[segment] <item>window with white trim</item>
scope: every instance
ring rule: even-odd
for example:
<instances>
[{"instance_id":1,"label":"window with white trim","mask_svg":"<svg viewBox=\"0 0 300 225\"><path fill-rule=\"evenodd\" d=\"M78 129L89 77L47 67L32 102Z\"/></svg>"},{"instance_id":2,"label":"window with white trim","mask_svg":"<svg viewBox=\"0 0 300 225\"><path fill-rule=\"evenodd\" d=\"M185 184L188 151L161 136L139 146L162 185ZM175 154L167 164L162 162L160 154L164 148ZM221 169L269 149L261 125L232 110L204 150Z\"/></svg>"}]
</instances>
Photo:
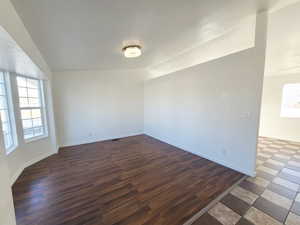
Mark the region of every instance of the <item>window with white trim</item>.
<instances>
[{"instance_id":1,"label":"window with white trim","mask_svg":"<svg viewBox=\"0 0 300 225\"><path fill-rule=\"evenodd\" d=\"M300 118L300 83L296 83L292 84L288 84L284 85L283 90L282 98L281 113L281 117L296 118Z\"/></svg>"},{"instance_id":2,"label":"window with white trim","mask_svg":"<svg viewBox=\"0 0 300 225\"><path fill-rule=\"evenodd\" d=\"M24 137L25 140L28 140L48 135L47 134L46 125L46 118L44 114L45 110L44 104L43 83L41 80L19 76L17 76L17 82L19 97L19 104L23 129Z\"/></svg>"},{"instance_id":3,"label":"window with white trim","mask_svg":"<svg viewBox=\"0 0 300 225\"><path fill-rule=\"evenodd\" d=\"M6 72L0 71L0 110L1 116L2 128L4 139L4 143L6 151L7 154L11 152L16 146L17 145L14 118L10 93L11 93L10 89L9 80L9 74Z\"/></svg>"}]
</instances>

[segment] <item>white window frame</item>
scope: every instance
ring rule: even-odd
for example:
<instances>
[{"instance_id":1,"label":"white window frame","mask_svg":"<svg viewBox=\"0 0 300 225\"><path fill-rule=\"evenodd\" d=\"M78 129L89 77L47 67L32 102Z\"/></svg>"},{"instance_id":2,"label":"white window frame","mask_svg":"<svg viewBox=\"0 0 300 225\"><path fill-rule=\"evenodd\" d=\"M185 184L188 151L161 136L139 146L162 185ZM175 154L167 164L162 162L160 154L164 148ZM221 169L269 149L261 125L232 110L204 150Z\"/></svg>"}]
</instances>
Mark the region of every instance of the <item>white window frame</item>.
<instances>
[{"instance_id":1,"label":"white window frame","mask_svg":"<svg viewBox=\"0 0 300 225\"><path fill-rule=\"evenodd\" d=\"M4 136L3 139L5 150L7 155L13 152L18 146L18 141L16 127L16 122L15 118L13 101L12 96L12 89L10 80L11 78L11 74L9 74L9 72L1 70L0 71L2 73L3 73L4 86L5 90L5 94L7 105L8 116L9 124L11 131L12 145L8 148L6 148L5 143Z\"/></svg>"},{"instance_id":2,"label":"white window frame","mask_svg":"<svg viewBox=\"0 0 300 225\"><path fill-rule=\"evenodd\" d=\"M300 103L300 83L289 83L284 85L282 91L282 95L281 108L280 117L285 118L300 118L300 107L298 108L289 107L288 105L291 104L295 104Z\"/></svg>"},{"instance_id":3,"label":"white window frame","mask_svg":"<svg viewBox=\"0 0 300 225\"><path fill-rule=\"evenodd\" d=\"M15 77L16 81L16 86L18 94L18 107L20 116L20 120L22 131L23 139L25 143L29 143L30 142L39 140L45 138L47 138L49 134L48 132L47 115L46 108L44 82L42 79L39 79L23 75L18 74L17 73ZM20 104L19 88L17 80L18 77L21 77L27 79L37 80L39 84L38 89L39 91L40 107L21 107ZM43 130L43 134L29 138L25 138L23 125L23 121L21 113L21 110L27 110L25 109L29 110L36 109L40 109L41 113L42 126Z\"/></svg>"}]
</instances>

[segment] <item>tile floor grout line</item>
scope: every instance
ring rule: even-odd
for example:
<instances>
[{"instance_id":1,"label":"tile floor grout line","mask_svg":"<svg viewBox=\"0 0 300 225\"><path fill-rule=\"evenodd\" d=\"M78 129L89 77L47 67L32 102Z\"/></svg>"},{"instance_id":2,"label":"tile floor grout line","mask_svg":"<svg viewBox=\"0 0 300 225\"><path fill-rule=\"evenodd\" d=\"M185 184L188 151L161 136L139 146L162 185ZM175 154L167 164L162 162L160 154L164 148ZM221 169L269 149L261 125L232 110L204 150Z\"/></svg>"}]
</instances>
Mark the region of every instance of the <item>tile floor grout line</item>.
<instances>
[{"instance_id":1,"label":"tile floor grout line","mask_svg":"<svg viewBox=\"0 0 300 225\"><path fill-rule=\"evenodd\" d=\"M280 172L281 173L288 163L290 159L288 159L284 164L284 165L279 171L278 169L278 174L274 177L266 188L265 190L267 190L267 187L271 185L276 178L279 177ZM287 215L285 216L283 224L286 224L286 221L290 212L292 207L295 200L293 200L291 206L289 207ZM283 147L287 145L286 143L284 146L283 144ZM280 151L279 149L279 153L281 153ZM273 154L272 155L273 157Z\"/></svg>"},{"instance_id":2,"label":"tile floor grout line","mask_svg":"<svg viewBox=\"0 0 300 225\"><path fill-rule=\"evenodd\" d=\"M287 167L285 166L289 164L288 163L291 159L292 157L293 159L294 154L293 154L290 159L288 159L285 163L284 161L284 166L282 168L278 170L278 174L272 179L265 189L266 191L267 189L272 183L274 184L273 180L274 181L277 178L280 173L284 171L282 170ZM294 198L290 207L289 207L287 215L285 216L283 224L286 224L288 216L291 211L293 204L296 202ZM267 146L263 148L263 149L267 147L269 147L269 143ZM294 191L296 192L296 197L298 192L298 191ZM290 181L292 183L297 184L297 183ZM283 144L283 147L287 145L289 144L285 144L284 146ZM258 195L261 197L262 194ZM265 161L262 165L265 165L263 164L267 161ZM280 151L279 149L279 153L281 153ZM272 152L272 156L274 155ZM258 200L257 198L256 201ZM243 217L244 219L244 216Z\"/></svg>"},{"instance_id":3,"label":"tile floor grout line","mask_svg":"<svg viewBox=\"0 0 300 225\"><path fill-rule=\"evenodd\" d=\"M250 176L245 175L241 178L234 184L230 187L224 192L222 193L218 196L204 208L197 213L191 218L182 225L191 225L204 214L210 210L212 208L218 203L228 194L243 181L249 177Z\"/></svg>"},{"instance_id":4,"label":"tile floor grout line","mask_svg":"<svg viewBox=\"0 0 300 225\"><path fill-rule=\"evenodd\" d=\"M267 172L270 171L262 171L255 176L266 180L269 182L266 186L259 182L255 182L255 180L248 180L249 184L247 188L246 187L247 182L243 181L239 186L252 193L256 194L258 197L253 203L249 204L249 208L245 211L236 211L236 207L240 205L229 198L224 204L221 199L220 201L232 211L238 213L241 217L238 223L234 222L233 217L228 219L226 223L218 219L222 215L229 217L231 217L220 209L216 209L217 215L212 215L212 218L205 216L211 214L205 211L204 216L203 224L216 224L221 225L228 224L249 225L249 224L256 225L262 225L268 223L273 224L290 225L294 222L296 224L300 224L300 206L295 206L297 196L300 192L300 177L290 178L283 175L290 175L284 172L286 168L292 171L299 171L296 164L294 169L289 163L289 162L294 160L300 163L300 150L300 142L297 146L297 149L289 151L289 142L285 143L277 143L276 139L268 140L261 139L260 143L268 141L263 147L258 147L258 152L265 154L261 159L257 159L262 162L256 164L256 168L263 166L270 169L276 170L276 175ZM276 194L270 199L261 196L267 190ZM288 200L286 207L282 207L280 201L285 199ZM201 217L193 224L202 224ZM277 195L283 199L277 201L273 198ZM298 185L298 188L290 188L289 184L292 185ZM255 213L248 211L252 208L258 211ZM277 177L283 181L281 182L274 182ZM274 160L274 164L267 162L271 159ZM270 148L272 152L263 151ZM277 157L276 154L284 156L282 157ZM215 205L211 207L213 209L218 206ZM242 201L244 200L240 197L236 196ZM296 215L298 217L293 217L292 215ZM299 156L299 158L295 158L295 156ZM275 163L277 162L281 164L281 165Z\"/></svg>"}]
</instances>

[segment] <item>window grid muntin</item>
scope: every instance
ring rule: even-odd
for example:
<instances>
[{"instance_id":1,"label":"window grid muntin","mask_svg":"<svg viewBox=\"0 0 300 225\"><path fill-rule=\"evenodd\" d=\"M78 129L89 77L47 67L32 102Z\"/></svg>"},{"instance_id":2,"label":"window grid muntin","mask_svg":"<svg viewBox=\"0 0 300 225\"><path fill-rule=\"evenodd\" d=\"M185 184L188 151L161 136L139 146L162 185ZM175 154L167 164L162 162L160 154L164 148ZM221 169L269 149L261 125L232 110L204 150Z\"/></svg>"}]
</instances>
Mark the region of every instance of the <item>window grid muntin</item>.
<instances>
[{"instance_id":1,"label":"window grid muntin","mask_svg":"<svg viewBox=\"0 0 300 225\"><path fill-rule=\"evenodd\" d=\"M46 122L44 116L44 105L43 86L42 81L37 79L31 78L26 77L18 75L17 78L17 84L19 96L19 105L21 116L22 126L25 140L31 139L42 136L47 135L46 130ZM35 105L30 106L28 100L26 106L22 105L20 99L22 98L33 99L37 99L38 104L33 104ZM28 110L30 110L30 114L31 114L30 118L22 118L22 112ZM28 89L29 90L36 90L37 92L37 97L29 97ZM24 120L27 121L31 120L32 126L33 127L28 128L24 127ZM32 114L32 110L39 110L40 112L40 117L33 117ZM21 97L20 94L20 88L25 89L26 89L26 96L28 97ZM33 120L35 119L40 119L41 125L37 126L33 126ZM36 87L30 86L30 82L27 81L32 81L36 83ZM21 85L20 85L20 80L22 80L26 82Z\"/></svg>"},{"instance_id":2,"label":"window grid muntin","mask_svg":"<svg viewBox=\"0 0 300 225\"><path fill-rule=\"evenodd\" d=\"M0 71L0 86L2 86L0 93L0 96L3 101L4 105L3 108L0 107L1 118L3 135L4 137L4 143L6 151L7 153L11 152L9 151L15 144L14 135L12 126L11 111L10 107L9 106L9 101L8 96L9 98L7 87L7 82L6 73L2 71Z\"/></svg>"}]
</instances>

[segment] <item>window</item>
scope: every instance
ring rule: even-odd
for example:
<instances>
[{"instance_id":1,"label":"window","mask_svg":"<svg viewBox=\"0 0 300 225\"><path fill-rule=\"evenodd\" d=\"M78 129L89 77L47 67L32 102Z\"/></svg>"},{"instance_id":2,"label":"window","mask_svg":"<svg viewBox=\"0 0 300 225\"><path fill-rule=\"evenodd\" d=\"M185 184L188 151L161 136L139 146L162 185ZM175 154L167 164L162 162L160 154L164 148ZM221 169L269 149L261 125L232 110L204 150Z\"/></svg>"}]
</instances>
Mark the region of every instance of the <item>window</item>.
<instances>
[{"instance_id":1,"label":"window","mask_svg":"<svg viewBox=\"0 0 300 225\"><path fill-rule=\"evenodd\" d=\"M293 84L288 84L284 85L283 90L282 102L281 111L281 117L298 118L300 118L300 83L297 83Z\"/></svg>"},{"instance_id":2,"label":"window","mask_svg":"<svg viewBox=\"0 0 300 225\"><path fill-rule=\"evenodd\" d=\"M45 109L44 105L43 84L41 80L33 79L20 76L17 76L17 82L19 97L19 103L21 115L24 137L25 140L29 140L38 137L47 136L46 124L46 120L44 114Z\"/></svg>"},{"instance_id":3,"label":"window","mask_svg":"<svg viewBox=\"0 0 300 225\"><path fill-rule=\"evenodd\" d=\"M4 138L4 143L6 151L7 154L11 152L13 150L17 143L16 138L15 126L12 125L14 121L14 117L12 111L12 107L10 95L10 86L8 80L8 74L4 72L0 71L0 108L2 127Z\"/></svg>"}]
</instances>

